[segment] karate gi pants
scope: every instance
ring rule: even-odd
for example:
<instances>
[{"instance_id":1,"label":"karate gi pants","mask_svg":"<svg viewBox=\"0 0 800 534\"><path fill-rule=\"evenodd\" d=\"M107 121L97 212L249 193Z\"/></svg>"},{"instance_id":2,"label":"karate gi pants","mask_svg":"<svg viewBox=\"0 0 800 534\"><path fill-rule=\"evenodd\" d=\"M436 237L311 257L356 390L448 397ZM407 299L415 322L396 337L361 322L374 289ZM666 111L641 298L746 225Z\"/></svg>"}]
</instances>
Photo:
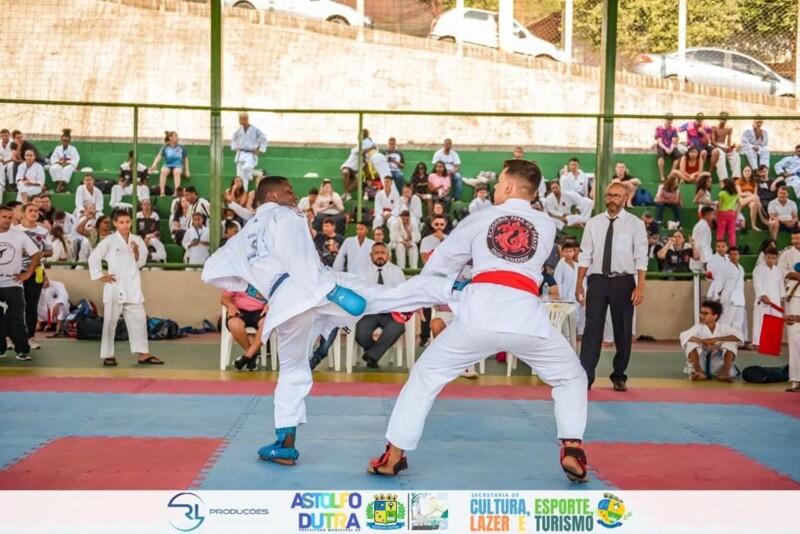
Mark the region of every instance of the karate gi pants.
<instances>
[{"instance_id":1,"label":"karate gi pants","mask_svg":"<svg viewBox=\"0 0 800 534\"><path fill-rule=\"evenodd\" d=\"M752 148L743 150L749 165L752 169L757 169L759 165L765 165L769 168L770 154L769 150L765 147L760 147L758 151L753 150Z\"/></svg>"},{"instance_id":2,"label":"karate gi pants","mask_svg":"<svg viewBox=\"0 0 800 534\"><path fill-rule=\"evenodd\" d=\"M302 313L283 323L276 328L280 369L274 396L274 416L276 428L293 427L306 423L306 411L305 398L309 393L313 384L312 373L309 362L309 356L312 352L314 342L319 335L314 332L315 312L310 310Z\"/></svg>"},{"instance_id":3,"label":"karate gi pants","mask_svg":"<svg viewBox=\"0 0 800 534\"><path fill-rule=\"evenodd\" d=\"M739 153L736 151L726 152L719 148L714 149L718 153L719 157L716 164L717 175L720 180L729 178L726 162L730 164L732 176L735 178L741 177L741 162Z\"/></svg>"},{"instance_id":4,"label":"karate gi pants","mask_svg":"<svg viewBox=\"0 0 800 534\"><path fill-rule=\"evenodd\" d=\"M115 357L115 348L114 343L117 324L121 314L124 318L128 333L131 353L138 354L149 353L149 345L147 333L147 317L143 303L121 303L116 302L104 303L104 313L103 330L101 342L101 359Z\"/></svg>"},{"instance_id":5,"label":"karate gi pants","mask_svg":"<svg viewBox=\"0 0 800 534\"><path fill-rule=\"evenodd\" d=\"M789 363L789 380L793 382L800 382L800 323L796 323L788 327ZM800 298L792 297L785 306L786 314L793 315L800 315Z\"/></svg>"},{"instance_id":6,"label":"karate gi pants","mask_svg":"<svg viewBox=\"0 0 800 534\"><path fill-rule=\"evenodd\" d=\"M62 182L69 183L74 172L76 168L72 165L67 165L62 167L61 165L51 165L50 169L50 174L53 182Z\"/></svg>"},{"instance_id":7,"label":"karate gi pants","mask_svg":"<svg viewBox=\"0 0 800 534\"><path fill-rule=\"evenodd\" d=\"M512 353L534 369L539 378L552 387L555 415L559 439L583 439L587 417L587 377L574 351L564 337L551 326L548 337L543 338L527 335L489 331L467 326L455 319L431 344L415 365L395 404L386 435L387 441L404 450L415 450L421 437L425 421L436 397L446 384L458 377L465 369L498 352L505 351Z\"/></svg>"},{"instance_id":8,"label":"karate gi pants","mask_svg":"<svg viewBox=\"0 0 800 534\"><path fill-rule=\"evenodd\" d=\"M401 243L398 243L395 248L396 260L396 265L402 269L409 268L414 269L418 268L419 263L419 251L416 243L412 243L410 247L407 247Z\"/></svg>"},{"instance_id":9,"label":"karate gi pants","mask_svg":"<svg viewBox=\"0 0 800 534\"><path fill-rule=\"evenodd\" d=\"M243 161L237 162L237 175L242 179L243 183L244 190L247 191L249 186L249 184L252 180L253 171L255 167L255 163L253 161L254 158L243 158L242 157Z\"/></svg>"}]
</instances>

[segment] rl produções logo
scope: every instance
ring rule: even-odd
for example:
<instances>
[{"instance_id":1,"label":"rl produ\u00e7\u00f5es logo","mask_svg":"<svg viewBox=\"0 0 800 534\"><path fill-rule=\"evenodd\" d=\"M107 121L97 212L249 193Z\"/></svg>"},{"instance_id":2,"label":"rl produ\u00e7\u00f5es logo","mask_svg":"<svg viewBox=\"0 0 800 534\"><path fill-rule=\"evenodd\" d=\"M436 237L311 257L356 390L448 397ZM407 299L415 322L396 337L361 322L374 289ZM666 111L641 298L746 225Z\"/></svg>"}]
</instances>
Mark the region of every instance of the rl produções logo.
<instances>
[{"instance_id":1,"label":"rl produ\u00e7\u00f5es logo","mask_svg":"<svg viewBox=\"0 0 800 534\"><path fill-rule=\"evenodd\" d=\"M202 499L194 493L184 492L175 495L170 500L167 507L174 510L171 515L170 522L171 526L182 532L190 532L195 530L203 524L205 517L203 514L204 504Z\"/></svg>"}]
</instances>

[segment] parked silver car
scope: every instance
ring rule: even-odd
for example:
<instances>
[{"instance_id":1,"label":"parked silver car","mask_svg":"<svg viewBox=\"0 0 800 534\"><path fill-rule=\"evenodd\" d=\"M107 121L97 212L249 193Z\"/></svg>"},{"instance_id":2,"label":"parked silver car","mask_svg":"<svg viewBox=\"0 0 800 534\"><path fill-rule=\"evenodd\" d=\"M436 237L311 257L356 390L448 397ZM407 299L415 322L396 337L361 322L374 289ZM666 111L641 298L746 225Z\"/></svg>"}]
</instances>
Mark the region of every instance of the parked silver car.
<instances>
[{"instance_id":1,"label":"parked silver car","mask_svg":"<svg viewBox=\"0 0 800 534\"><path fill-rule=\"evenodd\" d=\"M749 56L736 52L712 48L687 48L683 65L683 72L687 81L694 83L739 89L743 91L755 92L780 96L795 96L795 82L781 76L761 62ZM664 78L674 77L678 75L681 64L677 52L663 54L645 53L637 57L633 70L637 73Z\"/></svg>"},{"instance_id":2,"label":"parked silver car","mask_svg":"<svg viewBox=\"0 0 800 534\"><path fill-rule=\"evenodd\" d=\"M445 12L432 22L429 38L440 40L454 41L458 31L460 22L462 41L466 43L495 48L499 48L498 35L498 13L480 9L463 9L463 19L459 21L458 12L455 8ZM565 61L564 52L551 43L535 36L517 21L513 20L513 39L512 50L516 53L538 57L543 56L559 61Z\"/></svg>"},{"instance_id":3,"label":"parked silver car","mask_svg":"<svg viewBox=\"0 0 800 534\"><path fill-rule=\"evenodd\" d=\"M370 28L374 26L371 18L366 16L362 20L357 11L345 5L329 0L224 0L223 5L235 7L284 13L348 25L363 25Z\"/></svg>"}]
</instances>

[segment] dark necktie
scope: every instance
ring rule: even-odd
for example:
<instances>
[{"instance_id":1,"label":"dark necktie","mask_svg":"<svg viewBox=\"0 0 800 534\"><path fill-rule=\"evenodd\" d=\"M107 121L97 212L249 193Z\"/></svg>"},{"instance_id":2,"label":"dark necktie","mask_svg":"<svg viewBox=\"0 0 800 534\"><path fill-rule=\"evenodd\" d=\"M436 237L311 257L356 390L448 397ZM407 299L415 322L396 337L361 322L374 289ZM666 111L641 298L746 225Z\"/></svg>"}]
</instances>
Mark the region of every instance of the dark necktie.
<instances>
[{"instance_id":1,"label":"dark necktie","mask_svg":"<svg viewBox=\"0 0 800 534\"><path fill-rule=\"evenodd\" d=\"M614 235L613 224L617 218L609 219L609 224L605 240L602 267L602 274L608 277L611 273L612 249L613 245L613 237Z\"/></svg>"},{"instance_id":2,"label":"dark necktie","mask_svg":"<svg viewBox=\"0 0 800 534\"><path fill-rule=\"evenodd\" d=\"M380 285L384 285L384 282L382 274L382 269L380 268L378 268L378 276L377 283Z\"/></svg>"}]
</instances>

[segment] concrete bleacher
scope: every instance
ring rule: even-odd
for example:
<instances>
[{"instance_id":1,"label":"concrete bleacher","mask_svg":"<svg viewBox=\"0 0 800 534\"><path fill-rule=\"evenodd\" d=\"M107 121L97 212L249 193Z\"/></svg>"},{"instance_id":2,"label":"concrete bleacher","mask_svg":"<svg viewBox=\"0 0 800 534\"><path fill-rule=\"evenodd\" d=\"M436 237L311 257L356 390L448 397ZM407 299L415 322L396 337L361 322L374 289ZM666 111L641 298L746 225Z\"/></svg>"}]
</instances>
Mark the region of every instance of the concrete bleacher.
<instances>
[{"instance_id":1,"label":"concrete bleacher","mask_svg":"<svg viewBox=\"0 0 800 534\"><path fill-rule=\"evenodd\" d=\"M315 147L287 147L278 146L269 148L267 156L261 158L261 168L274 175L281 175L290 179L298 196L304 196L311 187L319 187L322 178L330 178L337 192L343 189L339 167L348 155L349 148ZM81 167L91 167L96 177L116 180L120 163L126 160L130 145L126 143L104 142L76 143L81 155ZM592 172L595 153L540 152L527 152L526 157L539 163L547 180L553 180L571 157L578 157L585 172ZM471 177L484 170L499 172L503 161L510 156L507 151L475 150L458 150L462 161L462 176ZM644 186L655 195L659 183L654 153L628 153L617 155L613 160L625 162L632 175L640 177ZM209 198L209 147L201 145L185 145L190 160L191 180L183 180L182 185L193 184L203 198ZM169 231L169 210L171 199L153 198L154 208L161 218L162 239L166 245L169 262L181 262L183 253L179 244L172 243ZM69 186L69 193L53 194L54 188L48 172L47 185L54 207L72 212L74 208L74 192L80 184L81 174L76 171ZM692 202L695 190L694 184L681 185L683 204L681 220L682 226L688 235L697 220L697 210ZM768 232L748 232L738 234L739 245L748 245L753 254L743 256L742 262L747 272L751 271L760 242L768 236ZM406 160L406 175L408 180L417 162L425 162L430 170L433 150L404 150L401 146ZM223 189L227 188L234 173L233 155L229 148L225 148L223 168ZM160 148L159 144L140 144L140 161L149 166ZM473 195L473 188L465 183L461 202L453 202L452 210L466 208ZM37 146L43 154L48 154L56 143L38 142ZM631 211L638 215L649 209L655 216L655 206L649 207L635 207ZM780 234L779 246L788 246L790 240L788 234ZM158 185L158 174L150 176L150 186ZM16 193L5 192L4 201L14 200ZM302 178L308 172L319 174L319 179ZM568 229L568 233L581 237L581 229ZM665 209L665 220L671 220L671 210ZM345 203L349 211L355 206L355 201ZM720 186L715 185L712 195L716 196ZM355 232L351 224L347 235L351 235ZM773 155L774 162L781 156Z\"/></svg>"}]
</instances>

